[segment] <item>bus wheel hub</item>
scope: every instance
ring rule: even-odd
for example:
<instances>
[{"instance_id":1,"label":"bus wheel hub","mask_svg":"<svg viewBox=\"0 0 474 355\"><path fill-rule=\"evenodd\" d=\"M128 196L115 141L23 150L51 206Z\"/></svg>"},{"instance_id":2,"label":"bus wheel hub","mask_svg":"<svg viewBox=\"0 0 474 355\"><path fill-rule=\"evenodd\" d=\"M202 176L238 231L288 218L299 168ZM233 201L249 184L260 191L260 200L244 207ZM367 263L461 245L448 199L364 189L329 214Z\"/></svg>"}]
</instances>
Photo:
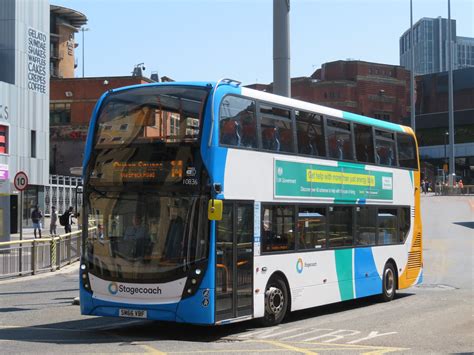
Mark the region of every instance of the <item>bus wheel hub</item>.
<instances>
[{"instance_id":1,"label":"bus wheel hub","mask_svg":"<svg viewBox=\"0 0 474 355\"><path fill-rule=\"evenodd\" d=\"M283 293L279 288L274 287L270 287L266 292L266 301L267 299L266 305L267 311L272 314L278 314L282 310L284 302L284 298Z\"/></svg>"}]
</instances>

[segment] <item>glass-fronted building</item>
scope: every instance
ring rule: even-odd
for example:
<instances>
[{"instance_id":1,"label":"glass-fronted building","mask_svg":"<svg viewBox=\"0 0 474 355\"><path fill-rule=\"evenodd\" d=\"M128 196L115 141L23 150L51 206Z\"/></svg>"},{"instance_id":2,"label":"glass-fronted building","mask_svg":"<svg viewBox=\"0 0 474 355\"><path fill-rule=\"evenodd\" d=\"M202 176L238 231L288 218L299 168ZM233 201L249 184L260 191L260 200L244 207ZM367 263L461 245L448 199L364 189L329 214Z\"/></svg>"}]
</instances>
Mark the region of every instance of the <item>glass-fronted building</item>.
<instances>
[{"instance_id":1,"label":"glass-fronted building","mask_svg":"<svg viewBox=\"0 0 474 355\"><path fill-rule=\"evenodd\" d=\"M23 218L23 226L31 225L30 216L31 209L37 204L42 205L43 201L44 187L48 184L49 154L49 106L50 46L50 8L48 0L23 1L19 0L0 0L0 7L0 241L10 240L10 234L18 232L20 218ZM29 185L24 194L23 210L20 212L20 193L15 189L13 181L15 174L22 170L28 175Z\"/></svg>"},{"instance_id":2,"label":"glass-fronted building","mask_svg":"<svg viewBox=\"0 0 474 355\"><path fill-rule=\"evenodd\" d=\"M422 18L413 25L413 31L415 58L415 66L414 70L416 75L420 75L448 71L448 48L449 44L448 35L448 19L440 17L436 18ZM453 44L453 70L469 67L474 67L474 38L464 37L458 37L456 33L456 20L451 19L451 40ZM400 65L411 71L411 53L410 28L400 38Z\"/></svg>"}]
</instances>

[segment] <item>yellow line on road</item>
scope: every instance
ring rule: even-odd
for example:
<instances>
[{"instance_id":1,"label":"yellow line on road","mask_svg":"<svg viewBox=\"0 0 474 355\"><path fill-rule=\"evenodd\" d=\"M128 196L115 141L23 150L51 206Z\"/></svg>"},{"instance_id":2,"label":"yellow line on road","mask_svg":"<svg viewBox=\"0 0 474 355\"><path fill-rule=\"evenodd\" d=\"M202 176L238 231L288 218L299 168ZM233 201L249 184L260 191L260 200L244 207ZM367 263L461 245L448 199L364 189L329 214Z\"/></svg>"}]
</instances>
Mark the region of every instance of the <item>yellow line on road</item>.
<instances>
[{"instance_id":1,"label":"yellow line on road","mask_svg":"<svg viewBox=\"0 0 474 355\"><path fill-rule=\"evenodd\" d=\"M309 350L310 349L306 349L297 347L287 344L276 341L270 340L253 340L254 342L268 344L273 345L277 347L283 348L297 352L310 355L317 355L317 353Z\"/></svg>"},{"instance_id":2,"label":"yellow line on road","mask_svg":"<svg viewBox=\"0 0 474 355\"><path fill-rule=\"evenodd\" d=\"M378 346L365 345L345 344L326 343L318 342L294 342L292 343L308 344L322 346L333 346L338 347L341 351L341 348L347 348L348 350L353 349L351 350L363 349L372 350L364 354L382 354L387 352L400 351L405 351L410 349L408 348L398 348Z\"/></svg>"},{"instance_id":3,"label":"yellow line on road","mask_svg":"<svg viewBox=\"0 0 474 355\"><path fill-rule=\"evenodd\" d=\"M159 350L150 346L142 344L138 344L140 347L147 351L147 353L151 354L160 355L164 355L168 353L160 351Z\"/></svg>"}]
</instances>

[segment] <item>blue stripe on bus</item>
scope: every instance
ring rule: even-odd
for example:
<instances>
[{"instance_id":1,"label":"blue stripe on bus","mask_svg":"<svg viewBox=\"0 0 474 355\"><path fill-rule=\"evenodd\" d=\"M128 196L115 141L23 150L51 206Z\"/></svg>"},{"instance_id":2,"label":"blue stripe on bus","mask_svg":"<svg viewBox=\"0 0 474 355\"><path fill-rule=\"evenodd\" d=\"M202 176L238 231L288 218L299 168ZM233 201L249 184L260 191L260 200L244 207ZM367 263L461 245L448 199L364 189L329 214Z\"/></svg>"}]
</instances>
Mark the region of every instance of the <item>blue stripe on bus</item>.
<instances>
[{"instance_id":1,"label":"blue stripe on bus","mask_svg":"<svg viewBox=\"0 0 474 355\"><path fill-rule=\"evenodd\" d=\"M374 259L372 248L368 247L369 248L358 248L354 249L354 262L355 296L356 298L379 294L382 292L382 280L379 274L378 274Z\"/></svg>"},{"instance_id":2,"label":"blue stripe on bus","mask_svg":"<svg viewBox=\"0 0 474 355\"><path fill-rule=\"evenodd\" d=\"M392 123L360 115L348 112L343 112L343 118L354 122L369 125L380 128L404 133L402 126Z\"/></svg>"},{"instance_id":3,"label":"blue stripe on bus","mask_svg":"<svg viewBox=\"0 0 474 355\"><path fill-rule=\"evenodd\" d=\"M206 107L206 115L204 121L203 133L201 143L201 151L204 163L208 170L212 179L211 184L217 183L221 185L223 193L216 198L223 198L225 194L224 177L228 149L223 147L219 147L219 111L220 103L225 95L231 94L240 95L241 93L241 88L231 85L222 84L218 88L213 90L210 95ZM212 125L210 112L214 101L214 124ZM212 137L211 142L212 150L209 146L211 128L212 126Z\"/></svg>"},{"instance_id":4,"label":"blue stripe on bus","mask_svg":"<svg viewBox=\"0 0 474 355\"><path fill-rule=\"evenodd\" d=\"M83 180L86 179L84 175L86 172L87 165L89 161L92 150L95 127L97 121L98 115L99 110L104 100L108 94L106 91L99 99L96 104L93 111L90 121L86 142L84 155L83 162L83 169L82 176Z\"/></svg>"}]
</instances>

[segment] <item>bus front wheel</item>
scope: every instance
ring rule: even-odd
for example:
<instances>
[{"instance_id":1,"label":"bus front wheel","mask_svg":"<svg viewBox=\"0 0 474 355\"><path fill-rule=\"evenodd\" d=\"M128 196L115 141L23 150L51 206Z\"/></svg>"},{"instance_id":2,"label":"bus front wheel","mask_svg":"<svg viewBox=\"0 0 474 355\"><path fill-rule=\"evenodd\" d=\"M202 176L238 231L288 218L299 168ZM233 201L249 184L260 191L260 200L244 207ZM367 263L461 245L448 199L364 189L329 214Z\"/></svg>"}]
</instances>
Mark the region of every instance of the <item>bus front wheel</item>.
<instances>
[{"instance_id":1,"label":"bus front wheel","mask_svg":"<svg viewBox=\"0 0 474 355\"><path fill-rule=\"evenodd\" d=\"M388 302L394 299L396 292L396 276L395 269L392 263L388 262L385 266L383 273L382 284L382 293L381 298L384 302Z\"/></svg>"},{"instance_id":2,"label":"bus front wheel","mask_svg":"<svg viewBox=\"0 0 474 355\"><path fill-rule=\"evenodd\" d=\"M284 318L287 312L289 301L288 289L285 282L281 278L277 276L278 277L272 277L268 283L265 292L265 313L262 319L261 323L265 326L273 326L279 324Z\"/></svg>"}]
</instances>

